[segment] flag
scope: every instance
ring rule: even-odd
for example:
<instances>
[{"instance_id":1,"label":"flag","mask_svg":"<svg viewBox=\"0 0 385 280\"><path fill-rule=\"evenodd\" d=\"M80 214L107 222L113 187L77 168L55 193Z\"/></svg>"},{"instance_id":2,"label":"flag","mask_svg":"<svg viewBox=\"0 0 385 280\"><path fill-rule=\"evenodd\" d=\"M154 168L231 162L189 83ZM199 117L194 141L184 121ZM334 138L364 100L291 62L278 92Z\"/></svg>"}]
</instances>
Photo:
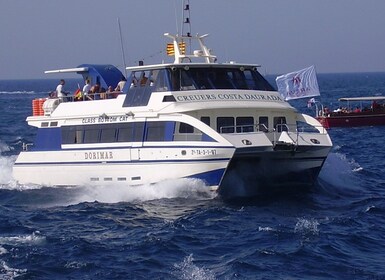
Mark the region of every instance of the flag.
<instances>
[{"instance_id":1,"label":"flag","mask_svg":"<svg viewBox=\"0 0 385 280\"><path fill-rule=\"evenodd\" d=\"M315 96L319 96L320 94L317 80L316 75L315 66L310 66L310 67L294 72L279 76L276 78L276 82L278 89L278 91L285 100L304 98Z\"/></svg>"}]
</instances>

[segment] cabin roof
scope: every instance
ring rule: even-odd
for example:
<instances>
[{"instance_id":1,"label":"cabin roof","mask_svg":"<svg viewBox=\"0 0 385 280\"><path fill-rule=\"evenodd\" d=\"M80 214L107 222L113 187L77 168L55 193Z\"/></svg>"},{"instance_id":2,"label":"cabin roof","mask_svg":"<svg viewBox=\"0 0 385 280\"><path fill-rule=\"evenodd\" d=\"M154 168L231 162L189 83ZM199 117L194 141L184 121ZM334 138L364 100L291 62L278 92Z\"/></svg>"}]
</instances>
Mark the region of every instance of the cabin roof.
<instances>
[{"instance_id":1,"label":"cabin roof","mask_svg":"<svg viewBox=\"0 0 385 280\"><path fill-rule=\"evenodd\" d=\"M84 80L90 79L92 83L100 83L101 86L106 88L109 86L113 86L115 87L118 83L124 76L120 70L113 65L109 64L82 64L75 68L70 68L53 70L45 71L46 74L61 73L74 73L81 74Z\"/></svg>"},{"instance_id":2,"label":"cabin roof","mask_svg":"<svg viewBox=\"0 0 385 280\"><path fill-rule=\"evenodd\" d=\"M183 68L187 67L192 68L242 68L240 67L247 68L257 68L261 66L262 65L256 64L251 64L229 63L209 63L211 64L205 63L181 63L177 64L173 63L169 63L165 64L145 65L138 66L134 66L126 67L126 70L133 71L142 71L159 69L170 68Z\"/></svg>"}]
</instances>

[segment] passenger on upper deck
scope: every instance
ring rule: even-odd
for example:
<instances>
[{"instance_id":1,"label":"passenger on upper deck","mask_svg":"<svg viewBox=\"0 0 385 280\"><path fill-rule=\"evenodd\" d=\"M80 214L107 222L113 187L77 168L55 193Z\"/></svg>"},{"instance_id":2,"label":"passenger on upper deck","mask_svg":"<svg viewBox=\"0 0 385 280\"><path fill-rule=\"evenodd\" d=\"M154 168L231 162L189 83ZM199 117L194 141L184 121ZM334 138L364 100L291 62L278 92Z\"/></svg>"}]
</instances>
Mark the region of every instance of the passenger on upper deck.
<instances>
[{"instance_id":1,"label":"passenger on upper deck","mask_svg":"<svg viewBox=\"0 0 385 280\"><path fill-rule=\"evenodd\" d=\"M59 84L56 88L56 93L58 98L62 99L64 102L65 97L70 93L65 91L64 90L65 80L63 79L61 79Z\"/></svg>"},{"instance_id":2,"label":"passenger on upper deck","mask_svg":"<svg viewBox=\"0 0 385 280\"><path fill-rule=\"evenodd\" d=\"M90 99L90 100L93 98L90 98L89 93L91 89L90 80L88 79L86 79L85 84L82 91L84 96L84 99Z\"/></svg>"},{"instance_id":3,"label":"passenger on upper deck","mask_svg":"<svg viewBox=\"0 0 385 280\"><path fill-rule=\"evenodd\" d=\"M148 78L145 76L145 72L143 72L140 79L140 86L145 86L147 82Z\"/></svg>"},{"instance_id":4,"label":"passenger on upper deck","mask_svg":"<svg viewBox=\"0 0 385 280\"><path fill-rule=\"evenodd\" d=\"M92 100L94 99L98 99L98 95L101 91L100 85L101 84L97 83L96 84L92 86L89 93L88 98Z\"/></svg>"},{"instance_id":5,"label":"passenger on upper deck","mask_svg":"<svg viewBox=\"0 0 385 280\"><path fill-rule=\"evenodd\" d=\"M126 79L125 77L122 77L121 81L119 82L115 89L115 91L123 91L124 85L125 87Z\"/></svg>"}]
</instances>

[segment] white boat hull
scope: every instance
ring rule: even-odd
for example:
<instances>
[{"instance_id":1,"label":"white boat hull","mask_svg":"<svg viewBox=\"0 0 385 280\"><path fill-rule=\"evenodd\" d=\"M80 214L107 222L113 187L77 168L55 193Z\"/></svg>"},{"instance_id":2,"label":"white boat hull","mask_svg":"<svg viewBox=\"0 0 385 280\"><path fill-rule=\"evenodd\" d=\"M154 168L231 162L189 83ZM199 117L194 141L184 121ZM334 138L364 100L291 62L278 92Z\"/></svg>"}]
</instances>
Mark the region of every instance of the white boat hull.
<instances>
[{"instance_id":1,"label":"white boat hull","mask_svg":"<svg viewBox=\"0 0 385 280\"><path fill-rule=\"evenodd\" d=\"M101 185L137 185L154 183L169 179L186 178L197 178L202 180L209 186L218 186L234 152L234 148L215 148L216 154L212 156L200 156L188 157L182 155L182 151L189 155L193 149L169 148L164 147L163 149L135 149L101 150L26 152L22 152L19 156L13 169L14 178L21 184L36 184L54 186Z\"/></svg>"}]
</instances>

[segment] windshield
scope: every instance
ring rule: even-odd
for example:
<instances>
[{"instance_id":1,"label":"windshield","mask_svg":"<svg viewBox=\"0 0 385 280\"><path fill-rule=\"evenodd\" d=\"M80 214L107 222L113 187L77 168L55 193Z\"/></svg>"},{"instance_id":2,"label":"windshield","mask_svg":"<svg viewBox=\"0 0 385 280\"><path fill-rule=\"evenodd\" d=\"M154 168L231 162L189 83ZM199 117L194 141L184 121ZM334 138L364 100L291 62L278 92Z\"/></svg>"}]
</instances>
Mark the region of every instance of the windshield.
<instances>
[{"instance_id":1,"label":"windshield","mask_svg":"<svg viewBox=\"0 0 385 280\"><path fill-rule=\"evenodd\" d=\"M274 91L274 88L264 79L260 73L252 69L226 68L197 68L178 68L171 71L171 80L172 90L176 91L183 90L210 89L236 89L251 90Z\"/></svg>"}]
</instances>

